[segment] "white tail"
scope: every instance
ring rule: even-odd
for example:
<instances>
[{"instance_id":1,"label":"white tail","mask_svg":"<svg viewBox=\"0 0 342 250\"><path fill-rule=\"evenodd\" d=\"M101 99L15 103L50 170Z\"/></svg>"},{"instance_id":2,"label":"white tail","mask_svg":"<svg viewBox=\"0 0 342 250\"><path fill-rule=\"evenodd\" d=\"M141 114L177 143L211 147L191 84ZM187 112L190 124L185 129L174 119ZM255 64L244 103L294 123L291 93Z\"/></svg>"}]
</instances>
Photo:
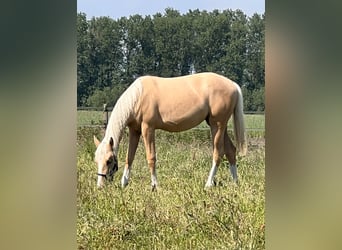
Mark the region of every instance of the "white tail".
<instances>
[{"instance_id":1,"label":"white tail","mask_svg":"<svg viewBox=\"0 0 342 250\"><path fill-rule=\"evenodd\" d=\"M238 100L235 108L233 117L234 129L236 145L240 155L242 156L246 155L247 151L247 141L246 137L244 120L243 105L243 98L242 93L240 87L236 84L237 85L238 93Z\"/></svg>"}]
</instances>

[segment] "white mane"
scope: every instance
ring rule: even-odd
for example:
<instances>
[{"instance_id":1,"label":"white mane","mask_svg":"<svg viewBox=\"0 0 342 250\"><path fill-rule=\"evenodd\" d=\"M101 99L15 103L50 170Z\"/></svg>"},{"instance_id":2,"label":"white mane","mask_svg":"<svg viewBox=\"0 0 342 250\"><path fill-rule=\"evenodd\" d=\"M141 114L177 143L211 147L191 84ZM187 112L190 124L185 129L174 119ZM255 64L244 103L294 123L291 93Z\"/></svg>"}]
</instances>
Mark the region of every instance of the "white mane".
<instances>
[{"instance_id":1,"label":"white mane","mask_svg":"<svg viewBox=\"0 0 342 250\"><path fill-rule=\"evenodd\" d=\"M140 79L138 79L133 82L125 92L121 95L113 109L109 119L107 127L103 141L108 142L111 136L114 143L113 148L115 155L117 155L120 139L121 141L122 134L125 128L130 117L134 113L135 107L138 102L142 92L142 85Z\"/></svg>"}]
</instances>

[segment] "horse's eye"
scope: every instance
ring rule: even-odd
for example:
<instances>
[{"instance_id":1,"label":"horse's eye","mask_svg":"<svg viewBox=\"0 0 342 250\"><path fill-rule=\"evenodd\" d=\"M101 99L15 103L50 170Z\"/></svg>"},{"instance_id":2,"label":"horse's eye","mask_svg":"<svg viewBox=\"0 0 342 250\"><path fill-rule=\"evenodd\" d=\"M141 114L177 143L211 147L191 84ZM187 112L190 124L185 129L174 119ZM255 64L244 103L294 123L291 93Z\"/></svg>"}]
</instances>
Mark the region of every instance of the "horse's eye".
<instances>
[{"instance_id":1,"label":"horse's eye","mask_svg":"<svg viewBox=\"0 0 342 250\"><path fill-rule=\"evenodd\" d=\"M112 163L112 159L108 159L110 160L107 160L106 164L109 165Z\"/></svg>"}]
</instances>

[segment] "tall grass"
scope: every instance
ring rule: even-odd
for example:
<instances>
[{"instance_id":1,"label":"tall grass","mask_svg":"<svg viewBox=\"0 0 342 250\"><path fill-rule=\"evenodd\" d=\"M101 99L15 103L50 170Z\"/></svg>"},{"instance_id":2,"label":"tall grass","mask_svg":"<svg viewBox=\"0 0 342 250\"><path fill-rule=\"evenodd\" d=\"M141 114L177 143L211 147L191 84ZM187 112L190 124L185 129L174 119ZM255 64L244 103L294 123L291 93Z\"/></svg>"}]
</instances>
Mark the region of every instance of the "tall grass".
<instances>
[{"instance_id":1,"label":"tall grass","mask_svg":"<svg viewBox=\"0 0 342 250\"><path fill-rule=\"evenodd\" d=\"M250 138L250 150L246 157L238 159L239 185L235 185L225 164L221 164L216 177L217 186L209 189L203 189L211 166L211 147L209 131L205 130L195 130L179 133L169 133L158 130L156 135L157 159L157 173L159 185L156 192L151 192L149 171L146 163L143 143L140 142L133 165L132 173L129 185L124 190L119 186L127 147L127 136L123 137L119 152L119 170L116 174L112 183L108 183L102 191L96 188L96 167L93 161L95 147L91 139L94 133L101 137L100 130L92 128L78 129L78 149L77 166L78 170L77 201L78 210L77 231L77 241L79 249L265 249L265 223L264 219L265 203L264 191L265 185L265 160L263 135L259 134Z\"/></svg>"}]
</instances>

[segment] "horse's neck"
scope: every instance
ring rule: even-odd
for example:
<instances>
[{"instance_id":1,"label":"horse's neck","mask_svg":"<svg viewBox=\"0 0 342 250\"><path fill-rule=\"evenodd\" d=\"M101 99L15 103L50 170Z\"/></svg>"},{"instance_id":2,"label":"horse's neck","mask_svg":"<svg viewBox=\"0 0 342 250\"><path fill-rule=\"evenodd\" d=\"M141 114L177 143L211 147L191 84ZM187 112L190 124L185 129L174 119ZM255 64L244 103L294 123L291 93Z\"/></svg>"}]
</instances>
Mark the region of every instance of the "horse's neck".
<instances>
[{"instance_id":1,"label":"horse's neck","mask_svg":"<svg viewBox=\"0 0 342 250\"><path fill-rule=\"evenodd\" d=\"M111 136L113 139L113 150L116 156L118 151L120 140L121 142L122 135L127 124L128 119L130 115L128 111L122 110L122 108L119 103L114 107L111 116L107 125L107 128L105 134L105 138L108 142Z\"/></svg>"},{"instance_id":2,"label":"horse's neck","mask_svg":"<svg viewBox=\"0 0 342 250\"><path fill-rule=\"evenodd\" d=\"M113 110L108 123L106 131L105 137L108 141L112 137L114 142L113 147L115 153L117 154L118 149L121 138L125 128L129 120L134 114L135 107L139 99L142 92L142 87L141 82L138 78L121 96L118 100Z\"/></svg>"}]
</instances>

